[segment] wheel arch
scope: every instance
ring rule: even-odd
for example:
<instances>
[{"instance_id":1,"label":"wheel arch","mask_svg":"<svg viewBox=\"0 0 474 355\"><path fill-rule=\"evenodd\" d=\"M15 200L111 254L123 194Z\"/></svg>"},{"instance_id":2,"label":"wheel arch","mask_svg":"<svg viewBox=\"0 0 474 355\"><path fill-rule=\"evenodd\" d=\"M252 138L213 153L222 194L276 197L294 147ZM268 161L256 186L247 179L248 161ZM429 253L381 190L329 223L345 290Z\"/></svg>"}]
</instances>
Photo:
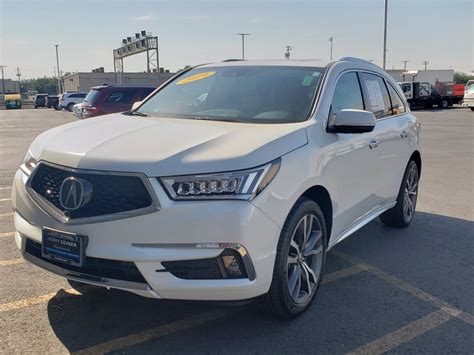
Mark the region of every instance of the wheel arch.
<instances>
[{"instance_id":1,"label":"wheel arch","mask_svg":"<svg viewBox=\"0 0 474 355\"><path fill-rule=\"evenodd\" d=\"M417 164L418 170L418 172L421 176L422 163L421 159L421 155L419 151L417 150L413 152L409 160L410 161L414 160L413 161Z\"/></svg>"},{"instance_id":2,"label":"wheel arch","mask_svg":"<svg viewBox=\"0 0 474 355\"><path fill-rule=\"evenodd\" d=\"M316 185L309 188L303 193L301 197L305 197L310 199L317 203L320 207L323 213L327 231L327 241L328 243L331 235L333 220L333 210L332 201L329 193L327 189L320 185Z\"/></svg>"}]
</instances>

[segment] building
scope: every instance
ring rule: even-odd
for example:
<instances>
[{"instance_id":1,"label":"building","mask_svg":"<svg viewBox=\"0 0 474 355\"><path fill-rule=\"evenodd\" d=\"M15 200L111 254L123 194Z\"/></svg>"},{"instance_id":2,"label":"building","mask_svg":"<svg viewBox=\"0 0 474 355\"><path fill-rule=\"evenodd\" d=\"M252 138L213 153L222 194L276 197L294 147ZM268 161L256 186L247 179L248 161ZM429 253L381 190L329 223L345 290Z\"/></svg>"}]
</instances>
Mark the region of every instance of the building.
<instances>
[{"instance_id":1,"label":"building","mask_svg":"<svg viewBox=\"0 0 474 355\"><path fill-rule=\"evenodd\" d=\"M77 91L88 92L91 87L103 85L114 85L116 82L116 77L114 72L105 72L94 70L94 72L79 72L67 75L62 78L64 91ZM147 73L122 73L122 85L145 85L158 86L165 81L172 77L175 74L168 71L163 71L158 74L156 73L151 74Z\"/></svg>"},{"instance_id":2,"label":"building","mask_svg":"<svg viewBox=\"0 0 474 355\"><path fill-rule=\"evenodd\" d=\"M14 81L10 79L4 79L3 83L0 81L0 93L1 95L5 94L14 93L20 93L20 85L19 81ZM3 84L4 83L5 91L4 93L3 91Z\"/></svg>"}]
</instances>

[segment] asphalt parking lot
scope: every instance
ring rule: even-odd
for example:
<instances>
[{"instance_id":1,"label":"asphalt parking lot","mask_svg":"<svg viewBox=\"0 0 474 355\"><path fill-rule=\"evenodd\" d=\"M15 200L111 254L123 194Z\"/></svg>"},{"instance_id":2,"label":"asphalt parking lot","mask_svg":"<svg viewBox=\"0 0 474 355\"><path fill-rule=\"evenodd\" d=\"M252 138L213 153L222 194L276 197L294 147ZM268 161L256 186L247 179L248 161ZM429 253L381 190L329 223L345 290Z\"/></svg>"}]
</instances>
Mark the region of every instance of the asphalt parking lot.
<instances>
[{"instance_id":1,"label":"asphalt parking lot","mask_svg":"<svg viewBox=\"0 0 474 355\"><path fill-rule=\"evenodd\" d=\"M13 224L10 198L12 177L32 140L41 132L49 128L73 121L71 113L44 109L0 111L0 353L134 353L175 352L330 353L474 353L474 113L466 109L455 108L446 110L416 111L422 123L423 145L423 160L417 214L411 226L402 230L389 229L376 220L366 226L334 248L328 255L325 275L314 305L307 313L292 321L280 321L261 313L252 305L225 305L210 303L164 301L141 298L132 294L102 290L80 294L72 290L66 281L23 261L13 239Z\"/></svg>"}]
</instances>

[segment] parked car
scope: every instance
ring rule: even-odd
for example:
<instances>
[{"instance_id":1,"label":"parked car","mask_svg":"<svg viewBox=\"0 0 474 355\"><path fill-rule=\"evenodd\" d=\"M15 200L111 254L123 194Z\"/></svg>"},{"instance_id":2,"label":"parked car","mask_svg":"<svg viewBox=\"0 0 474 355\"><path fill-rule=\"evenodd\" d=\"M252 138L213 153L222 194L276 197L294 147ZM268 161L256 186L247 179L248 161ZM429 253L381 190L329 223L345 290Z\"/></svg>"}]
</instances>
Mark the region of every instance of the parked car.
<instances>
[{"instance_id":1,"label":"parked car","mask_svg":"<svg viewBox=\"0 0 474 355\"><path fill-rule=\"evenodd\" d=\"M59 96L57 95L48 95L46 101L46 106L49 108L53 108L57 110L59 110Z\"/></svg>"},{"instance_id":2,"label":"parked car","mask_svg":"<svg viewBox=\"0 0 474 355\"><path fill-rule=\"evenodd\" d=\"M466 85L466 89L465 89L463 101L462 106L465 107L469 107L473 112L474 110L474 81L471 82L473 83L469 85Z\"/></svg>"},{"instance_id":3,"label":"parked car","mask_svg":"<svg viewBox=\"0 0 474 355\"><path fill-rule=\"evenodd\" d=\"M46 107L47 94L36 94L34 98L34 107L35 109L39 107Z\"/></svg>"},{"instance_id":4,"label":"parked car","mask_svg":"<svg viewBox=\"0 0 474 355\"><path fill-rule=\"evenodd\" d=\"M32 144L15 176L12 196L17 245L27 260L49 271L65 277L79 290L83 284L123 289L147 297L188 300L237 300L259 298L266 309L281 317L294 317L309 307L320 284L327 251L378 216L388 226L401 228L409 225L414 217L421 169L420 124L410 111L402 91L394 80L379 67L359 59L343 58L335 61L236 61L202 65L182 72L127 113L109 115L103 119L79 121L42 133Z\"/></svg>"},{"instance_id":5,"label":"parked car","mask_svg":"<svg viewBox=\"0 0 474 355\"><path fill-rule=\"evenodd\" d=\"M60 109L67 109L67 110L72 112L73 107L75 104L83 102L84 98L86 97L87 93L83 92L65 92L60 96L59 101L59 105Z\"/></svg>"},{"instance_id":6,"label":"parked car","mask_svg":"<svg viewBox=\"0 0 474 355\"><path fill-rule=\"evenodd\" d=\"M4 97L5 108L8 110L9 109L22 109L21 94L5 94Z\"/></svg>"},{"instance_id":7,"label":"parked car","mask_svg":"<svg viewBox=\"0 0 474 355\"><path fill-rule=\"evenodd\" d=\"M102 86L92 87L86 97L82 106L82 113L81 118L87 118L111 113L122 112L130 110L134 102L143 100L147 96L156 89L156 87L150 86L119 86L112 85L108 86Z\"/></svg>"}]
</instances>

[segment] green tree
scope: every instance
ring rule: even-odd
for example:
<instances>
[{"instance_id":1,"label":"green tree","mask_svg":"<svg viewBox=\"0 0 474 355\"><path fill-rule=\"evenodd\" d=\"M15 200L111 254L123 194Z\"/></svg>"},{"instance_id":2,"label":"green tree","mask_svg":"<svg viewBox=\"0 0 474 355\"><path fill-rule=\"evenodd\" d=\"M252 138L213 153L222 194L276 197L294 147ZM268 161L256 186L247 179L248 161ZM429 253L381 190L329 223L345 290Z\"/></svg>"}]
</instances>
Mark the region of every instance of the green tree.
<instances>
[{"instance_id":1,"label":"green tree","mask_svg":"<svg viewBox=\"0 0 474 355\"><path fill-rule=\"evenodd\" d=\"M466 84L468 80L474 80L474 76L461 72L455 72L454 77L454 82L457 84Z\"/></svg>"},{"instance_id":2,"label":"green tree","mask_svg":"<svg viewBox=\"0 0 474 355\"><path fill-rule=\"evenodd\" d=\"M36 91L39 93L56 94L57 90L57 79L53 77L45 77L41 78L31 79L22 80L21 85L23 92L30 91Z\"/></svg>"}]
</instances>

